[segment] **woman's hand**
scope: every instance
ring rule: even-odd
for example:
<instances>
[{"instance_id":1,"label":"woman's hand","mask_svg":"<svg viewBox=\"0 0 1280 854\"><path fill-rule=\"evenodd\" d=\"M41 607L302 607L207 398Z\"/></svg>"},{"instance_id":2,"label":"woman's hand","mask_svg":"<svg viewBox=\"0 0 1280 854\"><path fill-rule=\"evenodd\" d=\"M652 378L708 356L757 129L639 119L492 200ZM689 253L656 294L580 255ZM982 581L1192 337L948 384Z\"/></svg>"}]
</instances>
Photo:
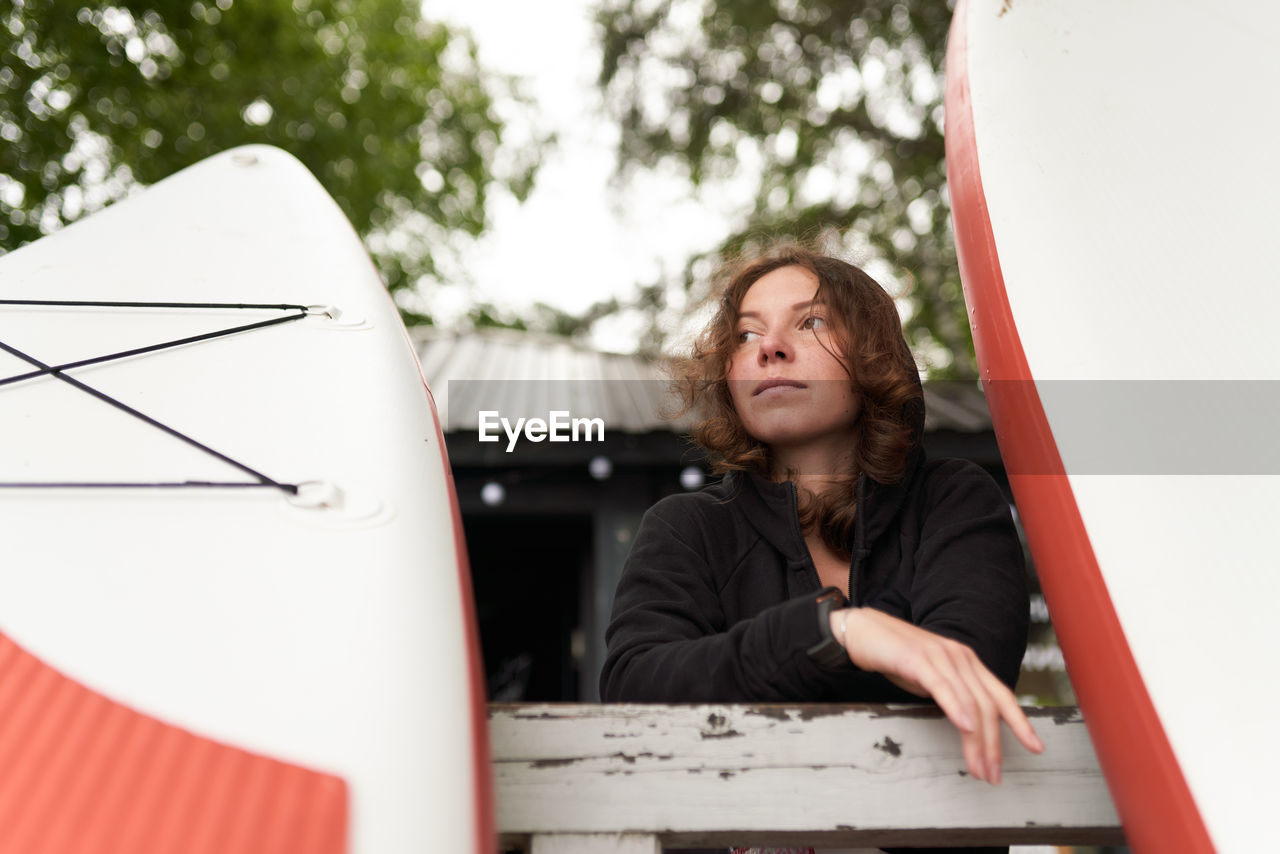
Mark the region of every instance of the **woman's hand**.
<instances>
[{"instance_id":1,"label":"woman's hand","mask_svg":"<svg viewBox=\"0 0 1280 854\"><path fill-rule=\"evenodd\" d=\"M962 734L962 745L969 773L994 785L1001 781L1001 755L999 723L1002 718L1025 747L1036 754L1045 750L1043 745L1010 690L989 671L968 646L933 633L876 610L864 607L832 611L830 620L833 634L844 646L852 662L863 670L879 672L903 689L922 697L931 697Z\"/></svg>"}]
</instances>

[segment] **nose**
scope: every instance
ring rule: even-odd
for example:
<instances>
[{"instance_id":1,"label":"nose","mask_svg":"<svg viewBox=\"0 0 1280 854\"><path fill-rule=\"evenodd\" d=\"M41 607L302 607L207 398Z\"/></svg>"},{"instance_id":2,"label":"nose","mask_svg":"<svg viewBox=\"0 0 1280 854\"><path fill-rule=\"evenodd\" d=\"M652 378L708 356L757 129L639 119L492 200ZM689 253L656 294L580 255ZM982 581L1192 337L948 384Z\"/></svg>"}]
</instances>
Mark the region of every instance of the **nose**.
<instances>
[{"instance_id":1,"label":"nose","mask_svg":"<svg viewBox=\"0 0 1280 854\"><path fill-rule=\"evenodd\" d=\"M766 365L772 362L785 361L792 359L794 354L791 347L791 343L782 335L771 331L762 335L757 353L759 364Z\"/></svg>"}]
</instances>

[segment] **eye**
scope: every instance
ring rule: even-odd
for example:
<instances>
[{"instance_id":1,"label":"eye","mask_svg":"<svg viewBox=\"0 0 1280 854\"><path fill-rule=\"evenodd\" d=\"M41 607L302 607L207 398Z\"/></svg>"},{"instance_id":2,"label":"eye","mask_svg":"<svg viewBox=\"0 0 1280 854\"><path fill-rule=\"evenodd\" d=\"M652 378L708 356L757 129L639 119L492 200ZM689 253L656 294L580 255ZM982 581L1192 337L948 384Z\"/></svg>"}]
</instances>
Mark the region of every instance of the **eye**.
<instances>
[{"instance_id":1,"label":"eye","mask_svg":"<svg viewBox=\"0 0 1280 854\"><path fill-rule=\"evenodd\" d=\"M817 331L823 329L827 323L823 317L816 315L810 315L803 320L800 326L801 329L807 331Z\"/></svg>"},{"instance_id":2,"label":"eye","mask_svg":"<svg viewBox=\"0 0 1280 854\"><path fill-rule=\"evenodd\" d=\"M759 337L759 333L751 330L740 330L738 334L738 339L740 343L746 343Z\"/></svg>"}]
</instances>

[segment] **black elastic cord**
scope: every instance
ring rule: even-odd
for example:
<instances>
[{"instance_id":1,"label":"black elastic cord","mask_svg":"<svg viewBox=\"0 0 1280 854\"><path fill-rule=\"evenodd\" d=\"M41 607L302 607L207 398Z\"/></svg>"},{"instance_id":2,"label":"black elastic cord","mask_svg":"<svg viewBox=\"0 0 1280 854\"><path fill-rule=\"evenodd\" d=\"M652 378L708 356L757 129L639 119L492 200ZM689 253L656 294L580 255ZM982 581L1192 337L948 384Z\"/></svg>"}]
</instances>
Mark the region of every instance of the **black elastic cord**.
<instances>
[{"instance_id":1,"label":"black elastic cord","mask_svg":"<svg viewBox=\"0 0 1280 854\"><path fill-rule=\"evenodd\" d=\"M28 300L0 299L0 305L80 307L168 308L237 309L308 310L308 306L285 304L206 303L178 302L90 301L62 300Z\"/></svg>"},{"instance_id":2,"label":"black elastic cord","mask_svg":"<svg viewBox=\"0 0 1280 854\"><path fill-rule=\"evenodd\" d=\"M307 317L306 311L300 313L184 338L153 345L63 364L8 377L0 378L0 386L6 385L70 369L112 361L230 335L298 320Z\"/></svg>"},{"instance_id":3,"label":"black elastic cord","mask_svg":"<svg viewBox=\"0 0 1280 854\"><path fill-rule=\"evenodd\" d=\"M0 482L0 488L41 489L39 488L80 489L90 488L117 489L145 488L152 489L179 488L236 488L245 489L282 488L295 495L299 487L295 484L230 482L200 481L182 481L180 482Z\"/></svg>"},{"instance_id":4,"label":"black elastic cord","mask_svg":"<svg viewBox=\"0 0 1280 854\"><path fill-rule=\"evenodd\" d=\"M264 484L276 487L289 494L297 494L297 485L282 484L259 472L162 423L94 388L0 341L0 348L61 380L110 405L125 412L162 431L207 453L224 462L254 477Z\"/></svg>"}]
</instances>

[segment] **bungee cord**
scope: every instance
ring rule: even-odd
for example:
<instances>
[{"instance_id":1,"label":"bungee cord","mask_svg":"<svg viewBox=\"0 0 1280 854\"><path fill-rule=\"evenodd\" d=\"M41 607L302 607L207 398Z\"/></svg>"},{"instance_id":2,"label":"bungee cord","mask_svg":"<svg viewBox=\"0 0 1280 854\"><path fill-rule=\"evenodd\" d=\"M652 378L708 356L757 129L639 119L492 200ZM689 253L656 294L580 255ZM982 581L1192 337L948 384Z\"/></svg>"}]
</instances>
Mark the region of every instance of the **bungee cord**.
<instances>
[{"instance_id":1,"label":"bungee cord","mask_svg":"<svg viewBox=\"0 0 1280 854\"><path fill-rule=\"evenodd\" d=\"M219 303L195 302L152 302L130 301L95 301L61 300L0 299L0 305L25 306L74 307L114 307L137 308L173 308L293 310L309 311L309 306L285 304Z\"/></svg>"},{"instance_id":2,"label":"bungee cord","mask_svg":"<svg viewBox=\"0 0 1280 854\"><path fill-rule=\"evenodd\" d=\"M253 477L257 482L227 482L198 480L147 482L0 482L0 488L16 489L81 488L161 488L273 488L290 495L298 494L299 485L280 482L113 397L65 373L71 369L114 361L300 320L315 312L313 307L289 304L94 301L0 299L0 305L9 306L143 308L222 309L282 310L298 312L289 315L67 363L50 365L0 340L0 349L32 365L36 370L0 378L0 387L44 376L51 376Z\"/></svg>"},{"instance_id":3,"label":"bungee cord","mask_svg":"<svg viewBox=\"0 0 1280 854\"><path fill-rule=\"evenodd\" d=\"M300 485L280 484L273 481L256 483L187 480L167 482L0 482L0 488L27 489L167 489L188 488L204 488L281 489L290 494L296 494Z\"/></svg>"},{"instance_id":4,"label":"bungee cord","mask_svg":"<svg viewBox=\"0 0 1280 854\"><path fill-rule=\"evenodd\" d=\"M308 316L305 312L273 319L165 342L78 361L60 364L43 369L0 378L0 387L54 373L95 364L99 364L213 339L252 330L294 321Z\"/></svg>"}]
</instances>

